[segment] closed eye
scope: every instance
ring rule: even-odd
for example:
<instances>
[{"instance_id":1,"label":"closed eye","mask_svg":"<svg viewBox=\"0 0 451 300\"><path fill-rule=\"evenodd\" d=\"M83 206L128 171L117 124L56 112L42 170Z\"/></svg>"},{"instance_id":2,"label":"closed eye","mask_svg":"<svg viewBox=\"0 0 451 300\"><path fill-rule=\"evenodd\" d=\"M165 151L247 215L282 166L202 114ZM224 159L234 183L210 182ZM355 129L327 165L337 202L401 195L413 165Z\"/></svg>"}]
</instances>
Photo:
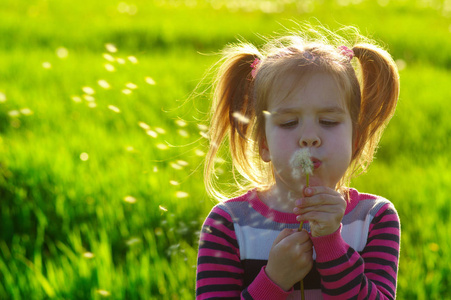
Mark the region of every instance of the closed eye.
<instances>
[{"instance_id":1,"label":"closed eye","mask_svg":"<svg viewBox=\"0 0 451 300\"><path fill-rule=\"evenodd\" d=\"M290 128L296 126L298 124L298 120L290 120L290 121L280 124L279 126L283 128Z\"/></svg>"},{"instance_id":2,"label":"closed eye","mask_svg":"<svg viewBox=\"0 0 451 300\"><path fill-rule=\"evenodd\" d=\"M338 125L340 123L336 121L322 120L320 120L320 124L326 127L333 127Z\"/></svg>"}]
</instances>

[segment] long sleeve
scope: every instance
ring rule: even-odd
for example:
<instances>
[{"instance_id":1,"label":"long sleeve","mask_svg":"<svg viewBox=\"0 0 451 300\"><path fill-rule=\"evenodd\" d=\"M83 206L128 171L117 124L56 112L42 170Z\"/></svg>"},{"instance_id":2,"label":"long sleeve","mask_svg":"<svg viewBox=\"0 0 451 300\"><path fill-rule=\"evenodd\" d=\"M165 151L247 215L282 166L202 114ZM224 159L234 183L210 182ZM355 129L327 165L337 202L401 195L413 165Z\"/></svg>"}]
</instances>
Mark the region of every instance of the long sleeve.
<instances>
[{"instance_id":1,"label":"long sleeve","mask_svg":"<svg viewBox=\"0 0 451 300\"><path fill-rule=\"evenodd\" d=\"M204 223L201 231L197 265L196 300L205 299L285 299L289 294L276 285L267 277L263 267L257 276L248 287L243 287L244 277L244 268L240 259L240 253L232 219L228 213L220 208L215 207L210 213Z\"/></svg>"},{"instance_id":2,"label":"long sleeve","mask_svg":"<svg viewBox=\"0 0 451 300\"><path fill-rule=\"evenodd\" d=\"M321 276L321 291L324 299L394 299L396 294L396 284L400 244L400 225L399 218L392 204L386 204L376 214L370 224L367 242L364 249L359 253L352 248L342 239L340 230L328 236L312 238L317 256L317 269Z\"/></svg>"}]
</instances>

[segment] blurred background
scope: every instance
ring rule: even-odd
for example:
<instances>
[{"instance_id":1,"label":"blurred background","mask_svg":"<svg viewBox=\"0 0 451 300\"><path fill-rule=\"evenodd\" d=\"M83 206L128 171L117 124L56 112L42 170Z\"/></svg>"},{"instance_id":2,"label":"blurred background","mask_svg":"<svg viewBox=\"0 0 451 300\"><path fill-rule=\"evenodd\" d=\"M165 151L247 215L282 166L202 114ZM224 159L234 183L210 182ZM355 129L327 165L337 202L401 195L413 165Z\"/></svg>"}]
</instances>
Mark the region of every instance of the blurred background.
<instances>
[{"instance_id":1,"label":"blurred background","mask_svg":"<svg viewBox=\"0 0 451 300\"><path fill-rule=\"evenodd\" d=\"M193 299L198 232L204 219L215 202L206 195L202 181L202 164L207 147L205 119L210 103L207 85L196 86L212 77L205 71L220 57L216 54L227 44L242 39L262 46L264 36L296 28L296 22L322 23L332 29L351 24L381 43L394 57L400 70L401 92L397 111L383 136L377 157L367 173L355 179L352 185L362 191L382 195L395 203L402 221L402 240L397 299L451 299L450 248L450 200L451 174L449 170L451 125L449 117L451 94L451 0L308 0L302 1L208 0L136 0L132 1L2 0L0 6L0 299ZM224 176L227 181L227 163L222 161Z\"/></svg>"}]
</instances>

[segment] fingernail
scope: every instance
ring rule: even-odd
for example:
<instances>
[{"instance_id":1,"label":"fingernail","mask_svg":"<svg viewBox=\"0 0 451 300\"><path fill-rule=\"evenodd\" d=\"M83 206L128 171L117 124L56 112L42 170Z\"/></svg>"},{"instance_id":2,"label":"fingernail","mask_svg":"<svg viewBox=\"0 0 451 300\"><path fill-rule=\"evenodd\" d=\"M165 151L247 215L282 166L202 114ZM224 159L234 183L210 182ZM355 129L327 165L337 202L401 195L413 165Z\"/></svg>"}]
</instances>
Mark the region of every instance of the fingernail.
<instances>
[{"instance_id":1,"label":"fingernail","mask_svg":"<svg viewBox=\"0 0 451 300\"><path fill-rule=\"evenodd\" d=\"M305 191L306 194L312 194L313 192L313 190L311 188L307 188Z\"/></svg>"},{"instance_id":2,"label":"fingernail","mask_svg":"<svg viewBox=\"0 0 451 300\"><path fill-rule=\"evenodd\" d=\"M300 206L302 203L302 201L300 200L296 200L295 203L296 206Z\"/></svg>"},{"instance_id":3,"label":"fingernail","mask_svg":"<svg viewBox=\"0 0 451 300\"><path fill-rule=\"evenodd\" d=\"M297 216L296 219L297 221L301 221L301 216Z\"/></svg>"},{"instance_id":4,"label":"fingernail","mask_svg":"<svg viewBox=\"0 0 451 300\"><path fill-rule=\"evenodd\" d=\"M295 207L293 210L294 213L297 213L301 210L297 207Z\"/></svg>"}]
</instances>

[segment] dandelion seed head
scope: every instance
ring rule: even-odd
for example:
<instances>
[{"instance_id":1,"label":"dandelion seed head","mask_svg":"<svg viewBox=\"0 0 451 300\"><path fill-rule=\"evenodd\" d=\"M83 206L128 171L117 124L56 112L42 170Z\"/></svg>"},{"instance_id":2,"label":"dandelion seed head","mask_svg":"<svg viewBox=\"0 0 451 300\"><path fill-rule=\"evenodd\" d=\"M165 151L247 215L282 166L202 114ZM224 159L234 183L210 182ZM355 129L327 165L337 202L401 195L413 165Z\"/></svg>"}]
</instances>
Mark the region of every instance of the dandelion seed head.
<instances>
[{"instance_id":1,"label":"dandelion seed head","mask_svg":"<svg viewBox=\"0 0 451 300\"><path fill-rule=\"evenodd\" d=\"M84 152L80 154L80 158L82 161L86 161L90 158L89 157L88 153Z\"/></svg>"},{"instance_id":2,"label":"dandelion seed head","mask_svg":"<svg viewBox=\"0 0 451 300\"><path fill-rule=\"evenodd\" d=\"M138 63L138 59L134 56L128 56L127 58L131 63L136 64Z\"/></svg>"},{"instance_id":3,"label":"dandelion seed head","mask_svg":"<svg viewBox=\"0 0 451 300\"><path fill-rule=\"evenodd\" d=\"M189 195L187 192L181 191L177 191L176 194L176 198L187 198Z\"/></svg>"},{"instance_id":4,"label":"dandelion seed head","mask_svg":"<svg viewBox=\"0 0 451 300\"><path fill-rule=\"evenodd\" d=\"M106 45L105 43L105 47L108 52L112 53L116 53L118 51L115 45L111 43L107 43Z\"/></svg>"},{"instance_id":5,"label":"dandelion seed head","mask_svg":"<svg viewBox=\"0 0 451 300\"><path fill-rule=\"evenodd\" d=\"M52 66L50 62L43 62L42 65L43 68L46 69L51 69Z\"/></svg>"},{"instance_id":6,"label":"dandelion seed head","mask_svg":"<svg viewBox=\"0 0 451 300\"><path fill-rule=\"evenodd\" d=\"M104 52L103 56L107 61L114 62L115 60L115 59L111 54L105 53Z\"/></svg>"},{"instance_id":7,"label":"dandelion seed head","mask_svg":"<svg viewBox=\"0 0 451 300\"><path fill-rule=\"evenodd\" d=\"M249 118L248 118L240 113L241 112L234 112L232 115L237 121L242 123L244 124L248 124L250 122Z\"/></svg>"},{"instance_id":8,"label":"dandelion seed head","mask_svg":"<svg viewBox=\"0 0 451 300\"><path fill-rule=\"evenodd\" d=\"M108 63L104 65L105 69L110 72L114 72L115 71L115 67L111 64Z\"/></svg>"},{"instance_id":9,"label":"dandelion seed head","mask_svg":"<svg viewBox=\"0 0 451 300\"><path fill-rule=\"evenodd\" d=\"M116 113L120 113L121 112L120 109L115 106L111 105L108 105L108 109L110 109L112 111Z\"/></svg>"},{"instance_id":10,"label":"dandelion seed head","mask_svg":"<svg viewBox=\"0 0 451 300\"><path fill-rule=\"evenodd\" d=\"M130 89L136 89L139 87L135 84L130 82L126 84L126 87Z\"/></svg>"},{"instance_id":11,"label":"dandelion seed head","mask_svg":"<svg viewBox=\"0 0 451 300\"><path fill-rule=\"evenodd\" d=\"M105 89L109 89L111 87L109 83L107 81L102 79L103 80L98 80L97 82L99 86Z\"/></svg>"},{"instance_id":12,"label":"dandelion seed head","mask_svg":"<svg viewBox=\"0 0 451 300\"><path fill-rule=\"evenodd\" d=\"M299 172L299 166L301 171L305 174L307 174L311 175L313 172L313 168L314 166L312 161L311 160L311 156L309 148L304 148L297 150L293 155L290 160L290 164L293 169L293 176L298 179L301 175Z\"/></svg>"},{"instance_id":13,"label":"dandelion seed head","mask_svg":"<svg viewBox=\"0 0 451 300\"><path fill-rule=\"evenodd\" d=\"M56 50L56 54L59 58L63 59L68 57L69 53L69 51L64 47L58 47Z\"/></svg>"},{"instance_id":14,"label":"dandelion seed head","mask_svg":"<svg viewBox=\"0 0 451 300\"><path fill-rule=\"evenodd\" d=\"M137 201L135 197L128 195L124 197L123 200L125 202L133 204L137 202L135 201Z\"/></svg>"},{"instance_id":15,"label":"dandelion seed head","mask_svg":"<svg viewBox=\"0 0 451 300\"><path fill-rule=\"evenodd\" d=\"M89 252L85 252L84 254L83 252L83 257L89 259L91 259L95 257L95 255L93 253Z\"/></svg>"},{"instance_id":16,"label":"dandelion seed head","mask_svg":"<svg viewBox=\"0 0 451 300\"><path fill-rule=\"evenodd\" d=\"M147 83L150 85L155 85L156 83L153 78L149 77L145 77L146 84Z\"/></svg>"},{"instance_id":17,"label":"dandelion seed head","mask_svg":"<svg viewBox=\"0 0 451 300\"><path fill-rule=\"evenodd\" d=\"M82 88L83 92L88 95L92 95L95 94L95 90L91 87L87 86L83 87Z\"/></svg>"}]
</instances>

